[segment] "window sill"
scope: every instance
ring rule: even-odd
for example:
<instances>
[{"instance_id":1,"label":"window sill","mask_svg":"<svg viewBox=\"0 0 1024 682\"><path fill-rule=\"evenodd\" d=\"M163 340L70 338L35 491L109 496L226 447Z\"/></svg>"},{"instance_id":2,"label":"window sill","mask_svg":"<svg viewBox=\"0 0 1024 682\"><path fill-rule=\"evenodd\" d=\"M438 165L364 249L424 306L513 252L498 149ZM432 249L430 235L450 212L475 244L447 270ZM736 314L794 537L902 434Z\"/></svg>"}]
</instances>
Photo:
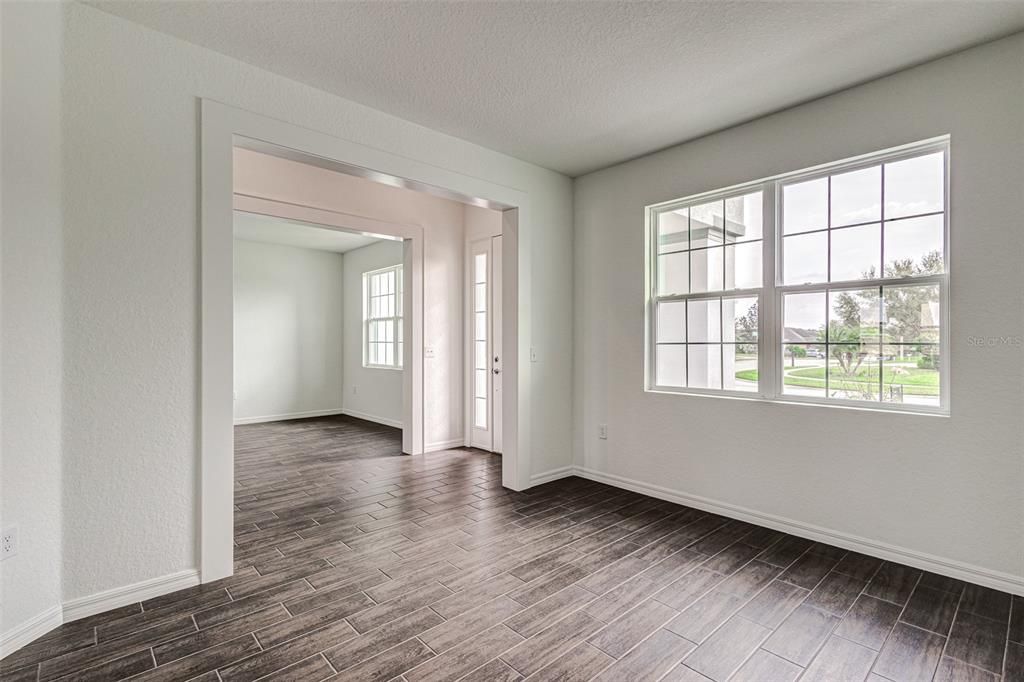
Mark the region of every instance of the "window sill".
<instances>
[{"instance_id":1,"label":"window sill","mask_svg":"<svg viewBox=\"0 0 1024 682\"><path fill-rule=\"evenodd\" d=\"M951 415L948 407L935 407L921 406L909 407L905 405L864 403L837 400L826 402L811 400L803 400L790 396L768 397L762 395L732 391L722 391L668 390L660 388L645 388L645 393L664 395L733 400L778 405L862 411L890 414L949 418Z\"/></svg>"},{"instance_id":2,"label":"window sill","mask_svg":"<svg viewBox=\"0 0 1024 682\"><path fill-rule=\"evenodd\" d=\"M364 364L363 367L365 369L375 369L397 371L402 371L404 367L398 367L382 365L374 365Z\"/></svg>"}]
</instances>

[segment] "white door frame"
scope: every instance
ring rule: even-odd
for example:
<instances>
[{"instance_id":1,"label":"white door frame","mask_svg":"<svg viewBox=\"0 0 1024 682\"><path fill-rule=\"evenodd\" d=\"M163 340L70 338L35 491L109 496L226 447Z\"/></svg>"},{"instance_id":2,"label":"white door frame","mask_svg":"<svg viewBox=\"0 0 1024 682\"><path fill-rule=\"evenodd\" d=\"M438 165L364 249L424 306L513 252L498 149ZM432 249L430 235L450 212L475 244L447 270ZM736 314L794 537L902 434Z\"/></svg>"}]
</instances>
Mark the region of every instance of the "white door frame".
<instances>
[{"instance_id":1,"label":"white door frame","mask_svg":"<svg viewBox=\"0 0 1024 682\"><path fill-rule=\"evenodd\" d=\"M502 237L501 233L483 236L466 243L465 284L466 291L464 340L465 346L464 360L465 382L464 416L466 427L464 445L498 453L502 453L502 408L503 402L498 393L503 383L498 373L504 371L504 357L501 332L503 296L501 251ZM482 368L477 367L476 344L479 340L476 334L476 306L475 257L480 254L486 255L485 295L486 333L486 366ZM487 425L483 429L476 427L476 404L477 396L476 373L482 369L486 372Z\"/></svg>"},{"instance_id":2,"label":"white door frame","mask_svg":"<svg viewBox=\"0 0 1024 682\"><path fill-rule=\"evenodd\" d=\"M295 154L300 160L327 165L349 173L393 185L407 187L503 211L503 306L504 386L503 419L504 428L503 485L517 491L530 487L529 393L531 384L529 354L531 333L530 306L518 303L531 301L529 196L524 192L443 168L430 160L392 153L208 100L201 99L200 180L200 462L198 522L201 582L209 582L233 574L233 275L233 147L238 143L263 143ZM422 363L422 356L412 362Z\"/></svg>"}]
</instances>

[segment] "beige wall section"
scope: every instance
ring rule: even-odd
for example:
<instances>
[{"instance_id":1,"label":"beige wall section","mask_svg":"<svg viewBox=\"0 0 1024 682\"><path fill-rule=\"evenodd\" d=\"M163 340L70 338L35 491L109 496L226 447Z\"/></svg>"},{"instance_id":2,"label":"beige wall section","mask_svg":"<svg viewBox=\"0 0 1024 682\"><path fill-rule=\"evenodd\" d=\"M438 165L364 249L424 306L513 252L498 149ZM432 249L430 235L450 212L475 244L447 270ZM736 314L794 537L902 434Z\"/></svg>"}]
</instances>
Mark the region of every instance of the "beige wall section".
<instances>
[{"instance_id":1,"label":"beige wall section","mask_svg":"<svg viewBox=\"0 0 1024 682\"><path fill-rule=\"evenodd\" d=\"M424 234L424 347L435 349L435 357L424 359L424 447L462 439L463 352L462 325L464 214L464 204L411 190L392 187L360 178L244 149L235 149L235 189L237 193L344 213L386 222L420 226ZM352 375L346 375L346 408L352 401Z\"/></svg>"},{"instance_id":2,"label":"beige wall section","mask_svg":"<svg viewBox=\"0 0 1024 682\"><path fill-rule=\"evenodd\" d=\"M382 241L344 253L344 304L346 312L344 320L344 364L345 380L343 405L346 412L355 416L397 426L403 423L402 370L363 367L363 310L364 304L363 273L403 263L404 243L397 241ZM432 395L431 385L440 379L447 383L447 378L435 375L444 368L425 362L424 392ZM443 417L445 421L425 430L435 433L448 422L448 415L439 410L438 405L424 404L432 418ZM449 397L442 395L441 406L447 404Z\"/></svg>"},{"instance_id":3,"label":"beige wall section","mask_svg":"<svg viewBox=\"0 0 1024 682\"><path fill-rule=\"evenodd\" d=\"M17 643L7 640L35 618L61 605L61 535L62 265L61 128L60 112L61 66L61 10L56 3L5 3L0 3L2 34L2 109L0 113L2 145L2 219L0 271L0 373L2 380L0 411L0 526L18 525L20 540L19 554L0 563L0 645L5 651Z\"/></svg>"},{"instance_id":4,"label":"beige wall section","mask_svg":"<svg viewBox=\"0 0 1024 682\"><path fill-rule=\"evenodd\" d=\"M971 345L971 337L1024 337L1024 307L1021 303L1024 199L1024 35L983 46L665 151L579 178L576 182L575 463L592 470L881 543L1010 576L1024 593L1024 380L1020 344ZM951 137L951 418L644 393L643 206L949 133ZM608 423L608 441L598 439L598 423Z\"/></svg>"}]
</instances>

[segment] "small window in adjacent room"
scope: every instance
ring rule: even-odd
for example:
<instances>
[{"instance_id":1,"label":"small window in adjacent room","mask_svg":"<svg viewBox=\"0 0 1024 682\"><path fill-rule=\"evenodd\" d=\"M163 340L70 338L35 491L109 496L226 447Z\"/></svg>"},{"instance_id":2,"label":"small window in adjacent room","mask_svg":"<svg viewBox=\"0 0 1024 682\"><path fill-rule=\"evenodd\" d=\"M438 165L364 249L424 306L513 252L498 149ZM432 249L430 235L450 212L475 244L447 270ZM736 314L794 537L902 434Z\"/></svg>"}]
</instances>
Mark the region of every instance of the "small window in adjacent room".
<instances>
[{"instance_id":1,"label":"small window in adjacent room","mask_svg":"<svg viewBox=\"0 0 1024 682\"><path fill-rule=\"evenodd\" d=\"M403 363L403 267L399 265L363 273L363 338L364 342L363 361L364 367L400 369Z\"/></svg>"},{"instance_id":2,"label":"small window in adjacent room","mask_svg":"<svg viewBox=\"0 0 1024 682\"><path fill-rule=\"evenodd\" d=\"M648 207L648 391L746 395L790 401L874 406L889 410L948 412L948 356L945 352L948 286L947 138L775 177L737 188Z\"/></svg>"}]
</instances>

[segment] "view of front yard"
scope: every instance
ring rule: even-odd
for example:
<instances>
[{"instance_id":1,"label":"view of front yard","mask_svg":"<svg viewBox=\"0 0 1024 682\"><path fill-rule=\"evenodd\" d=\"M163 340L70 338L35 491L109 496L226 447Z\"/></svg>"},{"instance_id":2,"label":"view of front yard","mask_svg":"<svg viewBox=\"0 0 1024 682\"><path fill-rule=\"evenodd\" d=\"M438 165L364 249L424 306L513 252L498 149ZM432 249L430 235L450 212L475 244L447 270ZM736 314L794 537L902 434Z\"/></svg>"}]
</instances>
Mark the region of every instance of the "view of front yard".
<instances>
[{"instance_id":1,"label":"view of front yard","mask_svg":"<svg viewBox=\"0 0 1024 682\"><path fill-rule=\"evenodd\" d=\"M920 369L913 363L886 363L883 371L882 382L884 392L891 393L894 387L902 391L903 395L932 396L939 396L939 372L934 369ZM860 393L877 392L879 384L879 369L877 365L862 365L850 376L844 375L837 362L831 362L829 368L829 388L837 390L852 391ZM787 367L784 371L784 385L795 386L824 389L826 385L826 368L824 364L816 364L809 366ZM746 369L736 372L736 379L755 382L758 378L757 369Z\"/></svg>"}]
</instances>

